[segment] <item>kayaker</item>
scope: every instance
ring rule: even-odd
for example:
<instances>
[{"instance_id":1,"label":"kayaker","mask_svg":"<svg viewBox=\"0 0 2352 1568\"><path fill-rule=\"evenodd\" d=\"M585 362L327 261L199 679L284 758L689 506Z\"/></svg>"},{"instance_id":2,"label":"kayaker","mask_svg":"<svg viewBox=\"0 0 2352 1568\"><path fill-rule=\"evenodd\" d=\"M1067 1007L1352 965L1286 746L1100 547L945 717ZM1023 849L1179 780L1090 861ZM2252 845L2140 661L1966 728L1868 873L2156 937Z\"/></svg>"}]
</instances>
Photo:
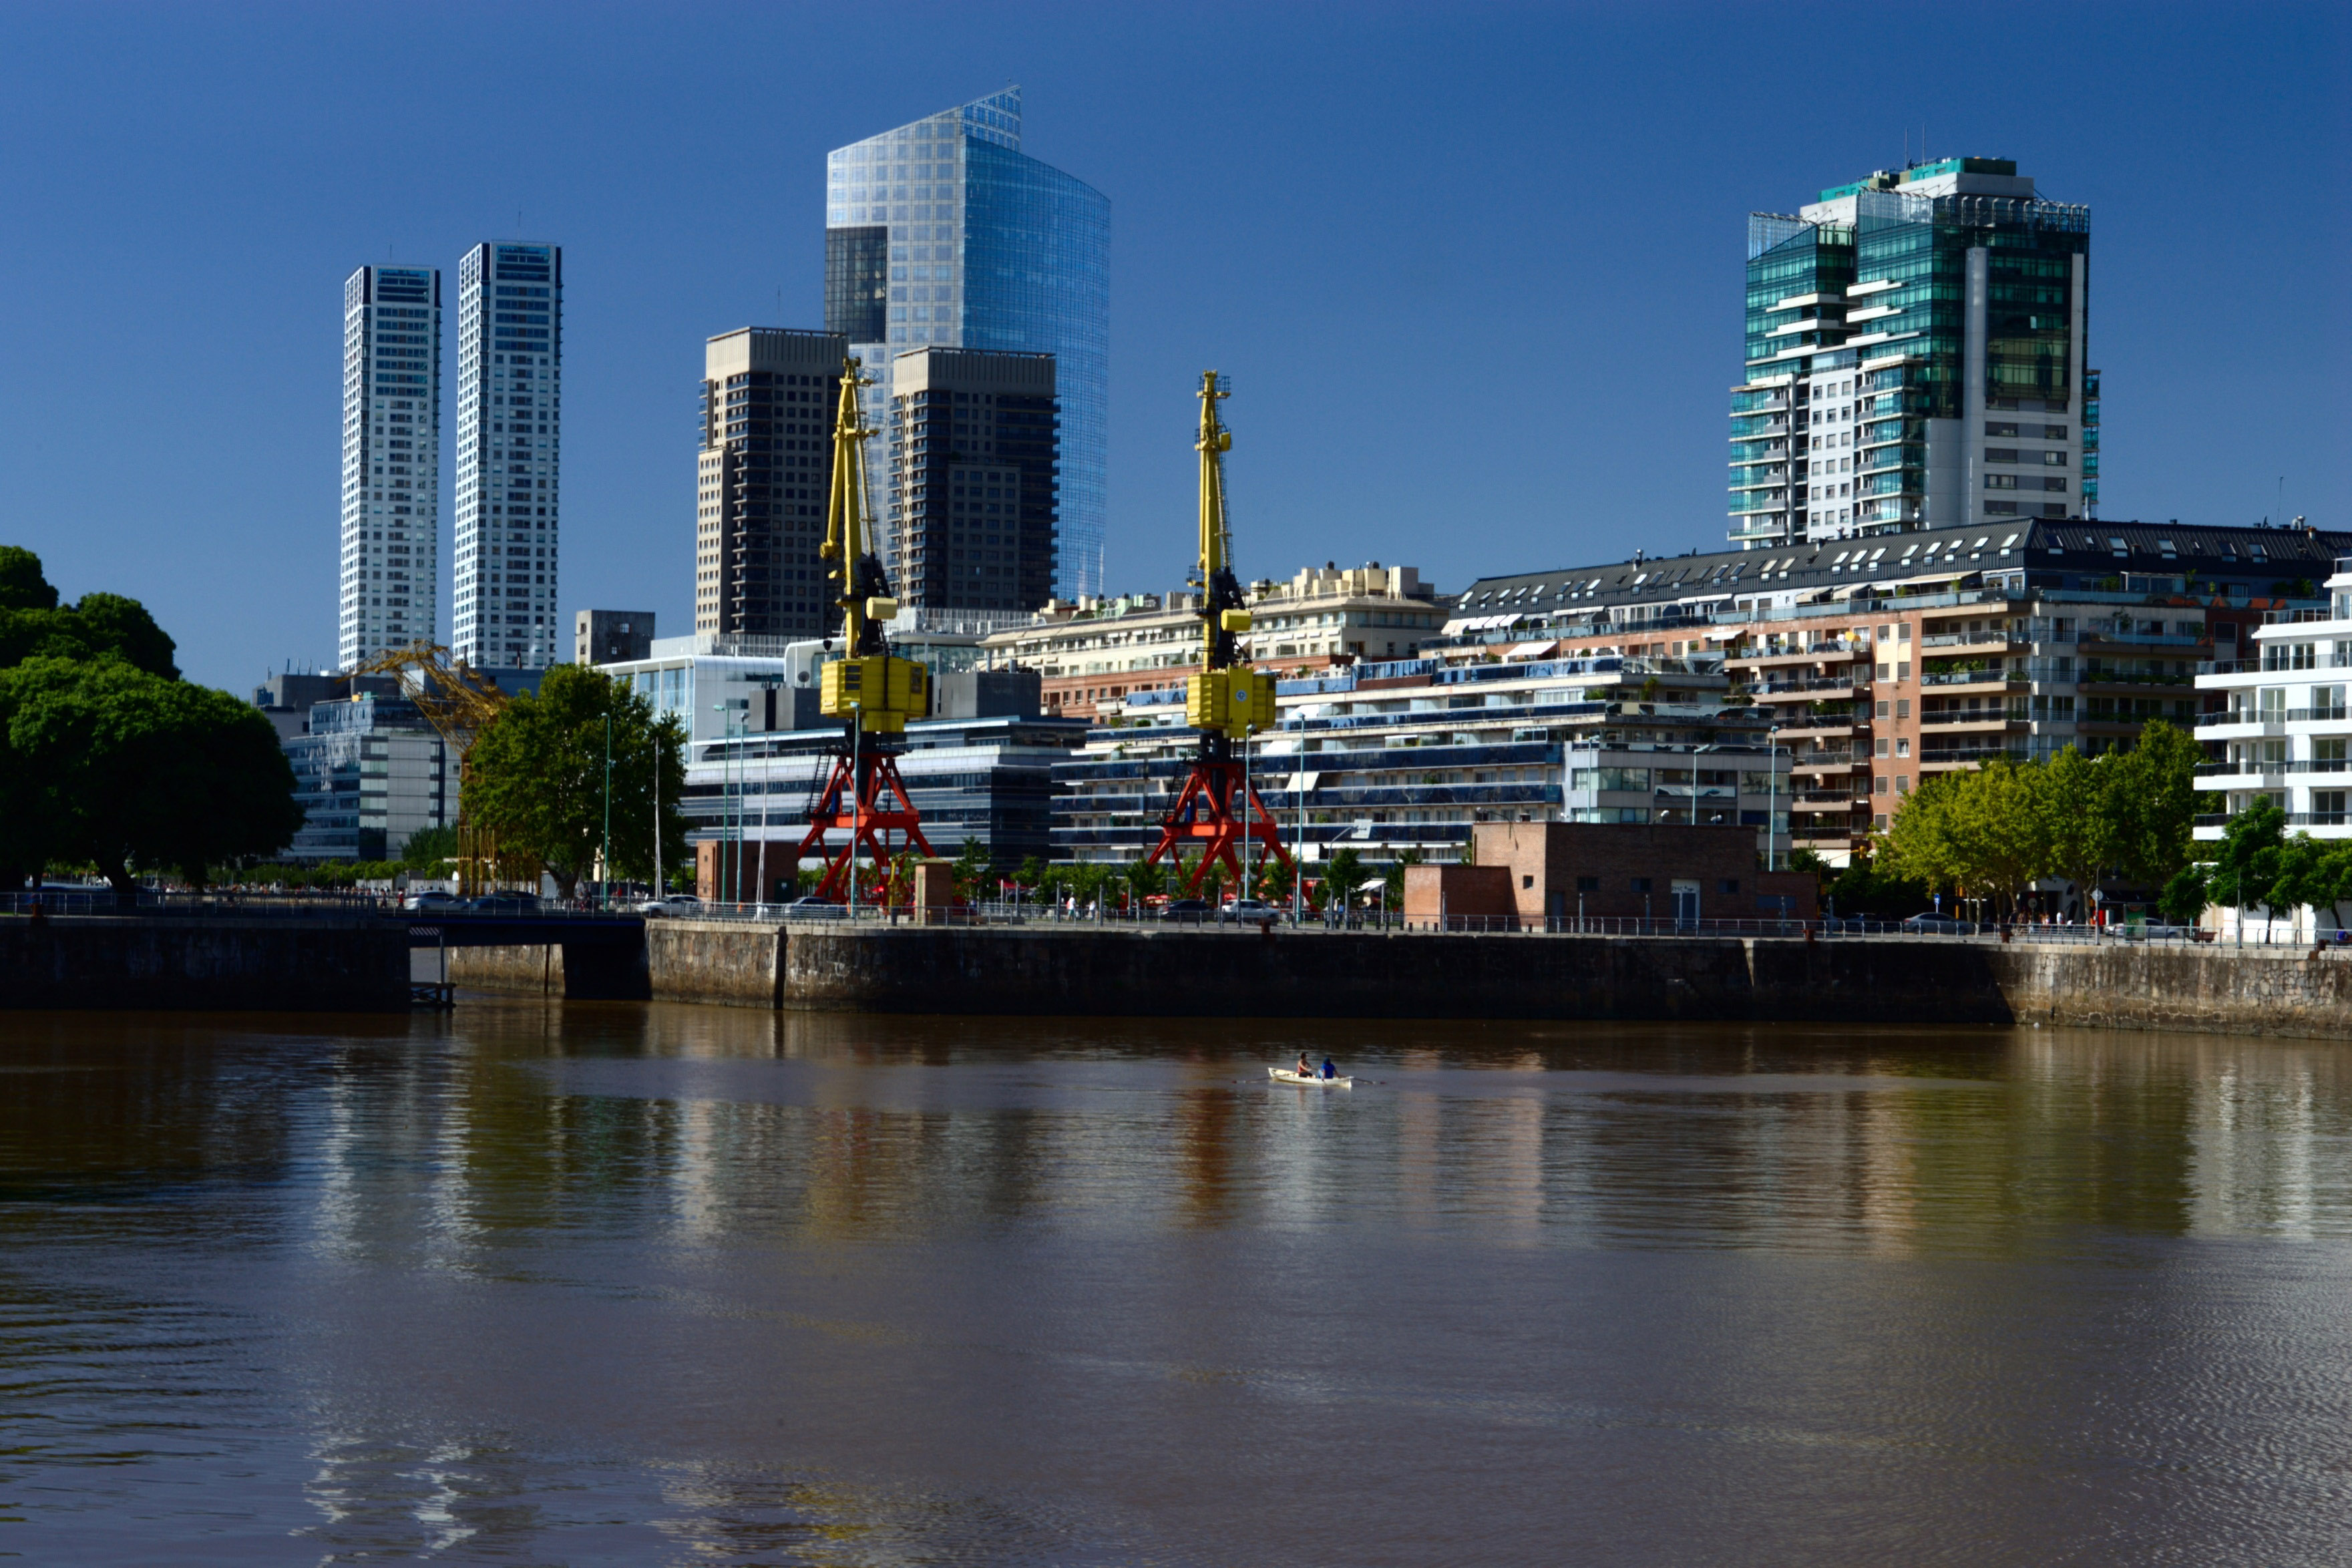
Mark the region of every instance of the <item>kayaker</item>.
<instances>
[{"instance_id":1,"label":"kayaker","mask_svg":"<svg viewBox=\"0 0 2352 1568\"><path fill-rule=\"evenodd\" d=\"M1320 1075L1323 1079L1336 1079L1339 1075L1334 1062L1327 1056L1321 1066Z\"/></svg>"}]
</instances>

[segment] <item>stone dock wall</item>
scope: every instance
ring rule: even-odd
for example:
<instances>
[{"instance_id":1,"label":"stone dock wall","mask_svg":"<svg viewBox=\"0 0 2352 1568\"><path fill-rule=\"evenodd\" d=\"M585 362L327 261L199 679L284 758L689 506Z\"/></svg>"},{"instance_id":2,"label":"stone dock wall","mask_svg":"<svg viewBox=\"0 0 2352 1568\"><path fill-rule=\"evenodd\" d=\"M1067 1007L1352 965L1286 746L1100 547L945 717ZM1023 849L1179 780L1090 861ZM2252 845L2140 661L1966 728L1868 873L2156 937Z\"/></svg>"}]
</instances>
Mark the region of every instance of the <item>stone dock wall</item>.
<instances>
[{"instance_id":1,"label":"stone dock wall","mask_svg":"<svg viewBox=\"0 0 2352 1568\"><path fill-rule=\"evenodd\" d=\"M410 1005L409 954L404 930L376 921L324 919L72 917L37 922L23 917L0 918L0 1008L326 1011L405 1011Z\"/></svg>"},{"instance_id":2,"label":"stone dock wall","mask_svg":"<svg viewBox=\"0 0 2352 1568\"><path fill-rule=\"evenodd\" d=\"M648 923L644 994L661 999L775 1008L951 1014L1802 1021L1806 1022L2043 1024L2352 1037L2352 953L2312 957L2307 950L2005 944L1937 939L1827 940L1290 933L1121 929L840 927L666 920ZM563 965L539 949L471 951L456 963L461 983L539 994L564 994Z\"/></svg>"}]
</instances>

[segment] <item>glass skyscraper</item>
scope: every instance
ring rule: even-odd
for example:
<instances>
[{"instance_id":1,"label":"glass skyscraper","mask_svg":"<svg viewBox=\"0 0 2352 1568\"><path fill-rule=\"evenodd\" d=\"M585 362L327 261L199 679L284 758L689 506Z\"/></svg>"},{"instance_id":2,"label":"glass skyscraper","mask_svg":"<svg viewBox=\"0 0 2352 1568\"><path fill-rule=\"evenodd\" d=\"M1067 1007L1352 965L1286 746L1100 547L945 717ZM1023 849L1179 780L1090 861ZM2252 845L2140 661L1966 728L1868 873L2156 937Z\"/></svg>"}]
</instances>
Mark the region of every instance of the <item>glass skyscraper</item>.
<instances>
[{"instance_id":1,"label":"glass skyscraper","mask_svg":"<svg viewBox=\"0 0 2352 1568\"><path fill-rule=\"evenodd\" d=\"M1020 152L1021 110L1017 87L835 151L828 155L825 329L846 338L877 383L868 394L870 423L887 433L893 409L891 364L896 356L928 346L1054 355L1060 408L1060 460L1055 591L1065 596L1103 592L1106 514L1108 200L1101 192ZM878 493L895 583L913 563L903 558L903 529L887 493ZM867 462L878 492L884 492L890 450L887 434L876 439ZM999 455L982 449L966 456L985 462Z\"/></svg>"},{"instance_id":2,"label":"glass skyscraper","mask_svg":"<svg viewBox=\"0 0 2352 1568\"><path fill-rule=\"evenodd\" d=\"M436 637L439 408L440 273L428 267L367 266L346 279L338 667L345 672L384 652Z\"/></svg>"},{"instance_id":3,"label":"glass skyscraper","mask_svg":"<svg viewBox=\"0 0 2352 1568\"><path fill-rule=\"evenodd\" d=\"M1760 549L1927 528L2097 515L2099 376L2087 364L2089 209L2040 199L2011 160L1951 157L1827 190L1797 216L1751 214L1748 241L1746 380L1733 390L1729 539Z\"/></svg>"}]
</instances>

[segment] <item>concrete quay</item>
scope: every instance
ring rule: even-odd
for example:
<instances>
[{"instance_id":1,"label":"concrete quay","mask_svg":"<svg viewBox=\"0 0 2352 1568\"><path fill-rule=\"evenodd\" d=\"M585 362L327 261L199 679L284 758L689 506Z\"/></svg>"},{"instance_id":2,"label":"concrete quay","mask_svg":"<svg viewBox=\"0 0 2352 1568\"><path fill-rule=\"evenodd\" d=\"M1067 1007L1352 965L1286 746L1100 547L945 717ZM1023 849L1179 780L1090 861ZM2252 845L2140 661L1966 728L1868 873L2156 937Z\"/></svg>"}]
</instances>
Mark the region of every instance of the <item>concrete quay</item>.
<instances>
[{"instance_id":1,"label":"concrete quay","mask_svg":"<svg viewBox=\"0 0 2352 1568\"><path fill-rule=\"evenodd\" d=\"M212 915L201 919L75 915L37 921L26 917L0 917L0 1009L205 1010L402 1012L410 1006L409 947L404 926L368 917L281 919Z\"/></svg>"},{"instance_id":2,"label":"concrete quay","mask_svg":"<svg viewBox=\"0 0 2352 1568\"><path fill-rule=\"evenodd\" d=\"M1674 1020L1906 1024L2042 1024L2352 1037L2352 959L2303 950L2017 943L1942 938L1833 939L1286 932L1087 927L912 927L664 920L648 922L642 980L601 973L604 960L539 947L452 952L453 978L468 987L581 999L593 994L772 1008L934 1014Z\"/></svg>"}]
</instances>

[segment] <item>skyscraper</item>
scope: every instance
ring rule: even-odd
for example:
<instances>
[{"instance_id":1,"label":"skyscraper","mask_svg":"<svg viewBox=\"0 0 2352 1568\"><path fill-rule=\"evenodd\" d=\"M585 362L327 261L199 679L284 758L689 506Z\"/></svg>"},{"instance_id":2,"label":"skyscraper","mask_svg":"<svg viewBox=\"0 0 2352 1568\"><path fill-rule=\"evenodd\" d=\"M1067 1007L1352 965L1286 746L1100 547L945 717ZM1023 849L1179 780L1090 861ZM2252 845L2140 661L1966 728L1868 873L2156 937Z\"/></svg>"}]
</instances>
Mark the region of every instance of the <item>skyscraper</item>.
<instances>
[{"instance_id":1,"label":"skyscraper","mask_svg":"<svg viewBox=\"0 0 2352 1568\"><path fill-rule=\"evenodd\" d=\"M1101 591L1106 508L1108 200L1086 184L1020 152L1021 104L1017 87L832 152L827 163L826 329L845 336L877 384L869 396L870 423L887 429L896 356L926 346L1054 355L1061 414L1056 591L1066 595ZM903 516L885 513L886 561L895 580L904 572ZM877 449L869 461L882 474L887 453Z\"/></svg>"},{"instance_id":2,"label":"skyscraper","mask_svg":"<svg viewBox=\"0 0 2352 1568\"><path fill-rule=\"evenodd\" d=\"M835 411L847 344L836 334L802 330L744 328L707 340L702 428L697 474L696 632L742 636L802 637L823 636L831 625L824 565L815 552L825 532Z\"/></svg>"},{"instance_id":3,"label":"skyscraper","mask_svg":"<svg viewBox=\"0 0 2352 1568\"><path fill-rule=\"evenodd\" d=\"M2042 199L2009 159L1948 158L1832 188L1795 216L1752 213L1748 229L1746 379L1732 396L1731 541L1753 549L1944 526L2096 515L2099 375L2086 364L2089 209Z\"/></svg>"},{"instance_id":4,"label":"skyscraper","mask_svg":"<svg viewBox=\"0 0 2352 1568\"><path fill-rule=\"evenodd\" d=\"M440 277L433 268L371 267L358 268L346 279L338 665L346 671L388 649L436 636Z\"/></svg>"},{"instance_id":5,"label":"skyscraper","mask_svg":"<svg viewBox=\"0 0 2352 1568\"><path fill-rule=\"evenodd\" d=\"M468 250L460 262L458 426L456 442L457 504L452 652L479 667L537 669L562 659L565 647L558 619L562 252L551 245L486 243Z\"/></svg>"},{"instance_id":6,"label":"skyscraper","mask_svg":"<svg viewBox=\"0 0 2352 1568\"><path fill-rule=\"evenodd\" d=\"M900 602L926 609L1028 612L1051 596L1055 555L1056 367L1053 356L925 348L898 356L894 363L891 408L887 422L889 515L895 520L903 563L892 575Z\"/></svg>"}]
</instances>

